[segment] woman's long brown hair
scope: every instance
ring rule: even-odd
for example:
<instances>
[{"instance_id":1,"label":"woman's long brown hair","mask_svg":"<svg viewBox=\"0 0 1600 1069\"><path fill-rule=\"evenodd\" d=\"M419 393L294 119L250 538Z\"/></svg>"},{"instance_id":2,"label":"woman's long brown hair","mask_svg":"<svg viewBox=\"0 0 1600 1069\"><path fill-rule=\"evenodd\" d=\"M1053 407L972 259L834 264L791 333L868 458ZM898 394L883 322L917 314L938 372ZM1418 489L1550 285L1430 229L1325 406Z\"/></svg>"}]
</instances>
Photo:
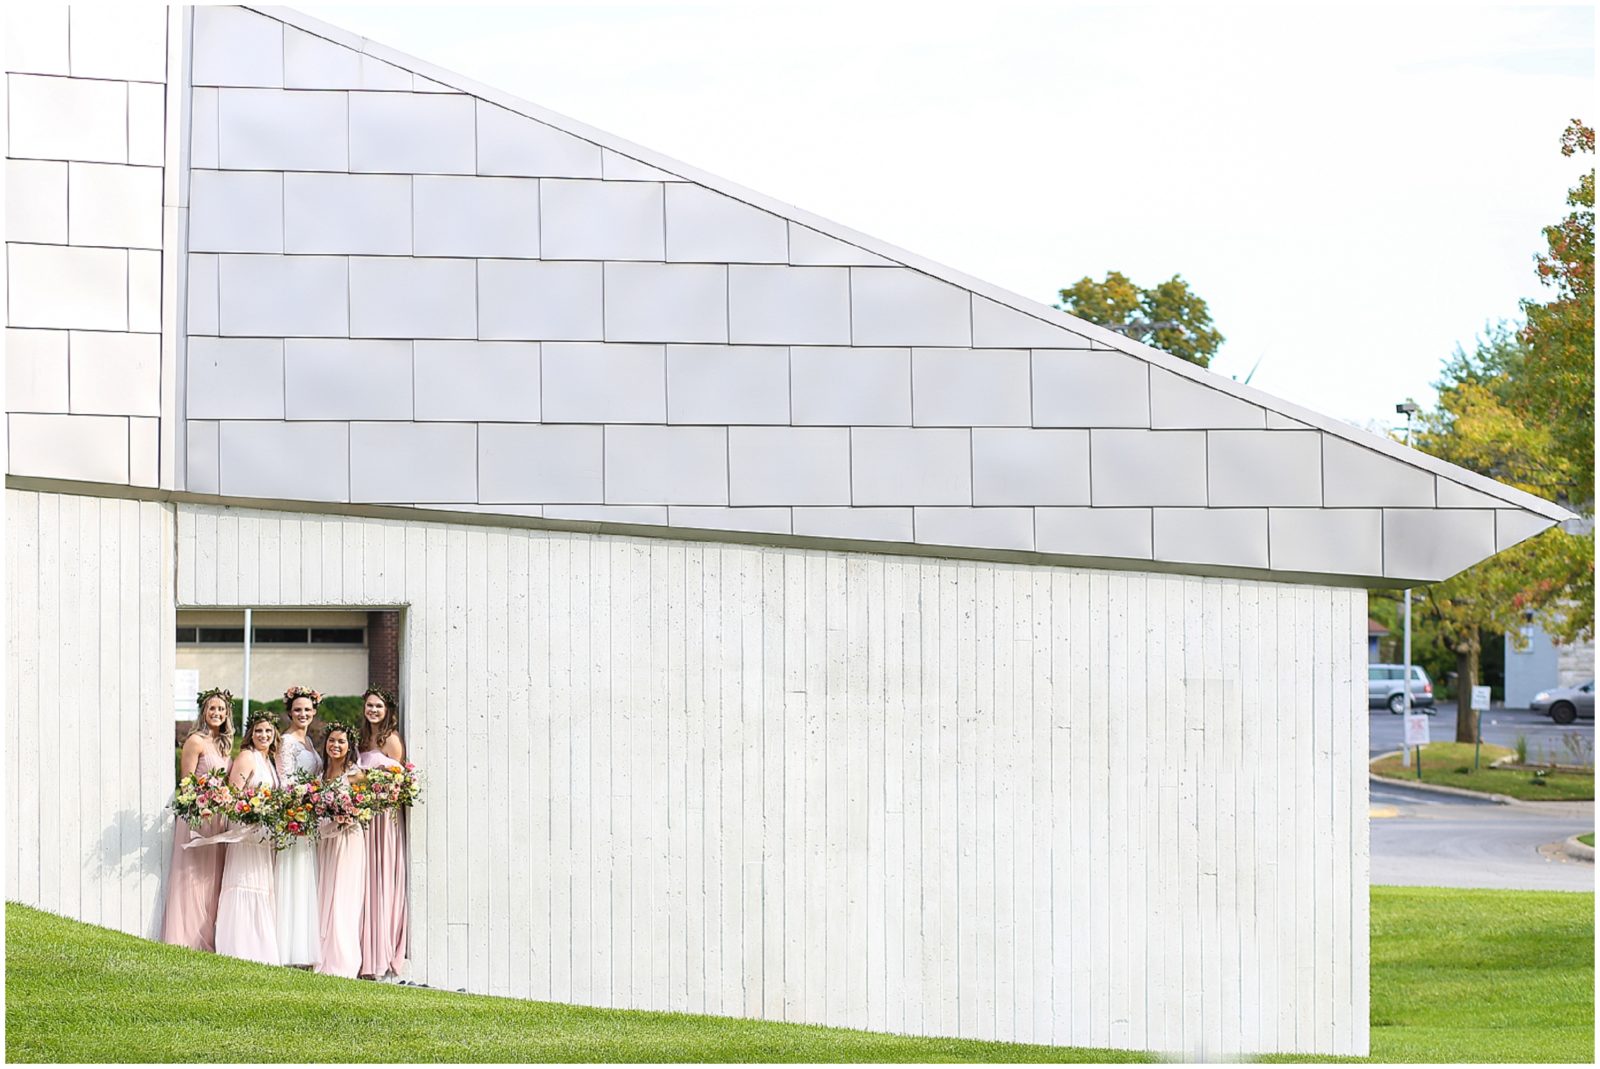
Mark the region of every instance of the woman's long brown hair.
<instances>
[{"instance_id":1,"label":"woman's long brown hair","mask_svg":"<svg viewBox=\"0 0 1600 1069\"><path fill-rule=\"evenodd\" d=\"M347 750L343 762L342 773L347 773L357 767L357 755L355 749L351 744L351 730L343 724L335 722L330 724L323 733L321 748L321 755L325 775L331 766L331 760L328 755L327 746L329 738L335 733L344 734Z\"/></svg>"},{"instance_id":2,"label":"woman's long brown hair","mask_svg":"<svg viewBox=\"0 0 1600 1069\"><path fill-rule=\"evenodd\" d=\"M398 730L398 710L396 701L384 691L376 687L370 687L362 693L363 706L359 746L360 751L380 750L389 737ZM366 698L376 695L384 704L386 713L383 719L375 725L367 719L364 711Z\"/></svg>"}]
</instances>

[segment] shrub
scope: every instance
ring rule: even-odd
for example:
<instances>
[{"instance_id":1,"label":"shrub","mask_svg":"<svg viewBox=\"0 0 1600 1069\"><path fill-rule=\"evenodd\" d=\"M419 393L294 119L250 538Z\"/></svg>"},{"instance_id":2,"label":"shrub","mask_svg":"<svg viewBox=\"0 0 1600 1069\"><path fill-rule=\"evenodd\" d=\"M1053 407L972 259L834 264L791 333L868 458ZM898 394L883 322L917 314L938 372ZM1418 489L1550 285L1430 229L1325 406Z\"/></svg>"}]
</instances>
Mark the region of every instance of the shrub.
<instances>
[{"instance_id":1,"label":"shrub","mask_svg":"<svg viewBox=\"0 0 1600 1069\"><path fill-rule=\"evenodd\" d=\"M338 723L354 732L358 731L362 715L363 699L358 695L330 695L324 697L318 711L318 718L313 723L310 734L313 739L319 743L322 732L329 724ZM250 700L250 712L265 710L276 714L280 727L284 722L285 706L281 697L265 702ZM235 725L239 724L242 700L236 697L233 702L233 710ZM179 741L189 730L185 727L180 734Z\"/></svg>"},{"instance_id":2,"label":"shrub","mask_svg":"<svg viewBox=\"0 0 1600 1069\"><path fill-rule=\"evenodd\" d=\"M1528 740L1525 734L1518 734L1515 740L1515 747L1517 762L1520 765L1526 765L1528 757Z\"/></svg>"}]
</instances>

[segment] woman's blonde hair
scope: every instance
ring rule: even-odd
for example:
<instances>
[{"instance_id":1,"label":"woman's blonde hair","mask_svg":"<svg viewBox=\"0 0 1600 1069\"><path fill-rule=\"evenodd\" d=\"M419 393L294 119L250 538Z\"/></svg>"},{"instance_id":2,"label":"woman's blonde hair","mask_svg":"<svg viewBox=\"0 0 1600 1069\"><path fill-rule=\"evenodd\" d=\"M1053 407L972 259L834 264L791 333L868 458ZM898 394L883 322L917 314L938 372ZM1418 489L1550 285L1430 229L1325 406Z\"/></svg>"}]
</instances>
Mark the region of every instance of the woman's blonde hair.
<instances>
[{"instance_id":1,"label":"woman's blonde hair","mask_svg":"<svg viewBox=\"0 0 1600 1069\"><path fill-rule=\"evenodd\" d=\"M225 759L232 757L233 723L232 694L223 688L213 688L200 693L197 697L198 719L195 727L184 739L198 735L204 738L209 737L220 755ZM208 726L205 722L204 715L206 704L214 698L221 700L225 707L226 714L222 725L215 736L208 736Z\"/></svg>"}]
</instances>

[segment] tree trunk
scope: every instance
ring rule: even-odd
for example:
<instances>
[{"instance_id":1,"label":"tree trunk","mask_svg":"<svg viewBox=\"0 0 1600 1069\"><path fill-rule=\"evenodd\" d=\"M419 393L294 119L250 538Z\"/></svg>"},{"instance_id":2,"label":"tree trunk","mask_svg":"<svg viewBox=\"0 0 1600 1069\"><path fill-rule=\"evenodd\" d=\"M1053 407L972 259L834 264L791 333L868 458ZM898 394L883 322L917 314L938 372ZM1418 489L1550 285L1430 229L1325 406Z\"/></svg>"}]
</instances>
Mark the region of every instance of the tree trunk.
<instances>
[{"instance_id":1,"label":"tree trunk","mask_svg":"<svg viewBox=\"0 0 1600 1069\"><path fill-rule=\"evenodd\" d=\"M1480 644L1478 635L1474 632L1469 639L1457 646L1457 716L1455 741L1459 743L1472 743L1478 741L1479 714L1471 708L1472 689L1477 684L1480 655Z\"/></svg>"}]
</instances>

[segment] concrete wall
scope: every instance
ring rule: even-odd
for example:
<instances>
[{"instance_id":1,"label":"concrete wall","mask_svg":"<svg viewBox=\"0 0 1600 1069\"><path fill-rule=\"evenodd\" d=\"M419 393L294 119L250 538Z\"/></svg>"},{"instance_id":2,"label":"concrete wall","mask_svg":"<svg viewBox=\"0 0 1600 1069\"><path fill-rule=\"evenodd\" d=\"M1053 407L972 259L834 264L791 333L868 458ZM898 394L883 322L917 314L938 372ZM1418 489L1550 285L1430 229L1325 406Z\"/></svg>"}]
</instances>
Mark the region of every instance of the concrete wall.
<instances>
[{"instance_id":1,"label":"concrete wall","mask_svg":"<svg viewBox=\"0 0 1600 1069\"><path fill-rule=\"evenodd\" d=\"M267 701L281 697L286 687L296 684L311 686L328 695L359 695L368 683L368 652L366 647L295 646L276 647L259 645L252 646L251 671L251 699L257 701ZM238 697L243 695L243 647L179 646L176 655L176 667L199 670L202 689L218 686L227 688Z\"/></svg>"},{"instance_id":2,"label":"concrete wall","mask_svg":"<svg viewBox=\"0 0 1600 1069\"><path fill-rule=\"evenodd\" d=\"M153 937L160 925L162 880L171 846L171 815L163 809L173 790L172 708L173 632L175 624L173 507L161 504L8 490L6 494L7 639L6 644L6 898L100 925Z\"/></svg>"},{"instance_id":3,"label":"concrete wall","mask_svg":"<svg viewBox=\"0 0 1600 1069\"><path fill-rule=\"evenodd\" d=\"M175 203L177 168L168 166L168 9L152 5L71 7L12 5L7 12L5 64L8 91L6 240L7 276L6 394L9 473L146 486L171 483L172 447L162 448L161 417L173 410L176 365L175 331L163 348L163 321L177 323L171 279L165 279L163 247L182 227L168 206Z\"/></svg>"},{"instance_id":4,"label":"concrete wall","mask_svg":"<svg viewBox=\"0 0 1600 1069\"><path fill-rule=\"evenodd\" d=\"M605 1006L682 1010L921 1033L1202 1052L1272 1050L1364 1054L1367 1048L1367 850L1364 688L1365 595L1361 590L179 505L177 595L183 606L404 606L402 717L407 742L427 775L427 796L411 818L413 950L418 979L435 986Z\"/></svg>"}]
</instances>

